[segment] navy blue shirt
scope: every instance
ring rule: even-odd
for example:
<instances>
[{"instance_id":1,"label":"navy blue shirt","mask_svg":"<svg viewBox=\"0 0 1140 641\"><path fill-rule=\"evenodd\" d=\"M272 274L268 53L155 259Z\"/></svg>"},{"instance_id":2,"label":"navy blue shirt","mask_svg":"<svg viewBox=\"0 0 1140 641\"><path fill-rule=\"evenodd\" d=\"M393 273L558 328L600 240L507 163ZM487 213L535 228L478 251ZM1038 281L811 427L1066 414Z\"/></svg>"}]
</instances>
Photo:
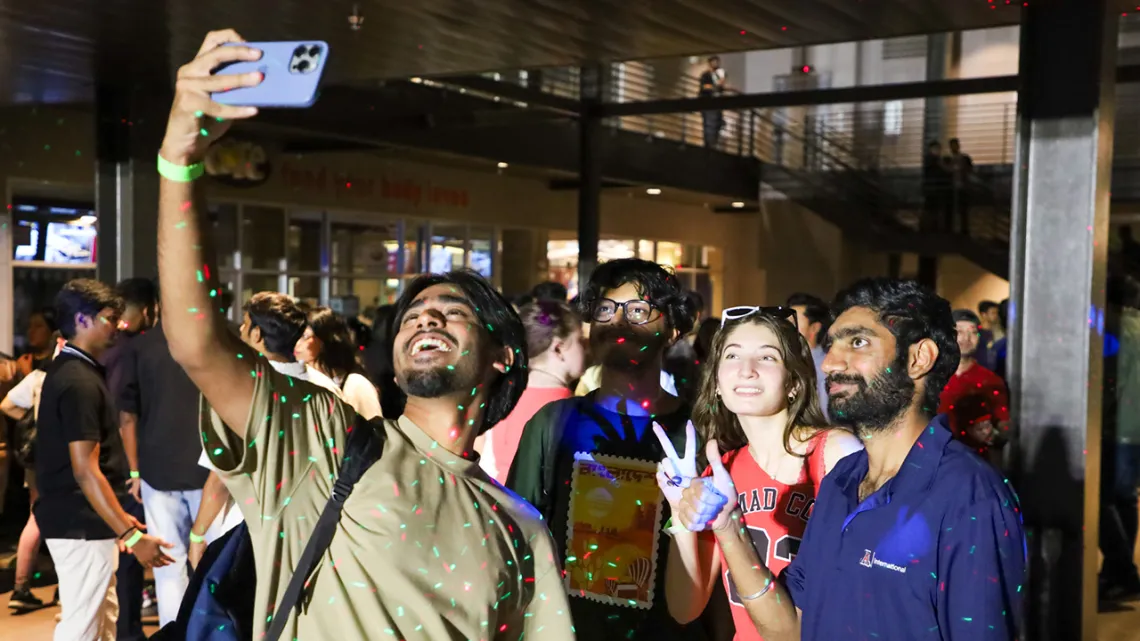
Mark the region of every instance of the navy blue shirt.
<instances>
[{"instance_id":1,"label":"navy blue shirt","mask_svg":"<svg viewBox=\"0 0 1140 641\"><path fill-rule=\"evenodd\" d=\"M802 640L827 641L874 639L881 641L1006 641L1018 638L1026 567L1026 549L1018 501L1007 480L966 446L952 438L941 415L920 435L896 476L860 504L857 491L869 468L865 450L842 459L822 482L798 555L782 575L795 604L802 612Z\"/></svg>"}]
</instances>

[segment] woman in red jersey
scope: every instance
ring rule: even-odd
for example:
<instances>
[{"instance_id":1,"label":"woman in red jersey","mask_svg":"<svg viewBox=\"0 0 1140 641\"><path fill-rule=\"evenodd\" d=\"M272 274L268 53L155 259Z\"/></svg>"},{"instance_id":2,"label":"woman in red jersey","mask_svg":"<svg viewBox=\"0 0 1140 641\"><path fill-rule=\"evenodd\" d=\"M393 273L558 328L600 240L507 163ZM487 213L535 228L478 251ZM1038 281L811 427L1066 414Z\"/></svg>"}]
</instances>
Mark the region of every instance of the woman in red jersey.
<instances>
[{"instance_id":1,"label":"woman in red jersey","mask_svg":"<svg viewBox=\"0 0 1140 641\"><path fill-rule=\"evenodd\" d=\"M586 361L586 351L581 317L565 303L548 300L540 300L523 305L518 312L526 330L529 361L529 374L526 388L514 409L506 418L476 440L475 447L481 454L480 466L491 476L504 483L516 453L524 426L546 404L573 396L570 385L584 373Z\"/></svg>"},{"instance_id":2,"label":"woman in red jersey","mask_svg":"<svg viewBox=\"0 0 1140 641\"><path fill-rule=\"evenodd\" d=\"M741 555L731 554L726 558L720 537L732 527L726 510L699 515L682 507L681 494L696 475L696 433L707 443L707 458L721 462L728 474L718 474L715 487L721 494L737 501L756 554L774 574L783 570L795 556L823 476L843 457L863 447L857 438L846 430L828 427L820 409L812 353L797 331L791 308L737 307L724 311L721 329L713 341L693 415L697 430L691 428L684 458L677 455L666 438L662 442L669 457L660 464L658 482L683 526L675 519L667 531L673 537L666 580L666 596L671 615L681 622L692 621L704 610L718 577L722 575L731 606L738 641L761 640L743 604L759 595L738 590L731 570L746 571L749 564L740 565Z\"/></svg>"}]
</instances>

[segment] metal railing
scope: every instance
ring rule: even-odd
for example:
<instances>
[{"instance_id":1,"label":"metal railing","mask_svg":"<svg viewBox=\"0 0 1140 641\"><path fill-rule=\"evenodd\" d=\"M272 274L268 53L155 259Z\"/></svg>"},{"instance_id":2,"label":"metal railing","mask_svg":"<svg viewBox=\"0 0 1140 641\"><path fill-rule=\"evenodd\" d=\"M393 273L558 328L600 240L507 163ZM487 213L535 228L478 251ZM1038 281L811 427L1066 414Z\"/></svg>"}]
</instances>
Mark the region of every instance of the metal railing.
<instances>
[{"instance_id":1,"label":"metal railing","mask_svg":"<svg viewBox=\"0 0 1140 641\"><path fill-rule=\"evenodd\" d=\"M764 181L789 196L818 208L831 207L833 218L858 209L873 220L919 231L949 231L1001 252L1008 246L1012 187L1009 168L1015 155L1017 116L1016 96L1009 93L941 98L941 109L928 110L924 99L857 104L716 111L724 120L715 144L718 152L756 158L770 165ZM680 61L614 63L603 76L602 100L621 103L698 96L699 90L698 68ZM937 196L923 178L922 165L929 132L939 132L945 154L948 138L959 138L963 151L971 156L976 170L964 187ZM684 146L705 147L704 113L690 112L606 118L607 126ZM482 74L488 78L575 100L580 98L582 77L577 67ZM1118 86L1115 156L1118 163L1140 160L1140 84ZM445 79L422 79L424 83L448 87ZM463 89L466 94L507 101L492 95ZM519 107L529 107L515 96L511 101ZM963 230L961 223L963 210L969 222Z\"/></svg>"}]
</instances>

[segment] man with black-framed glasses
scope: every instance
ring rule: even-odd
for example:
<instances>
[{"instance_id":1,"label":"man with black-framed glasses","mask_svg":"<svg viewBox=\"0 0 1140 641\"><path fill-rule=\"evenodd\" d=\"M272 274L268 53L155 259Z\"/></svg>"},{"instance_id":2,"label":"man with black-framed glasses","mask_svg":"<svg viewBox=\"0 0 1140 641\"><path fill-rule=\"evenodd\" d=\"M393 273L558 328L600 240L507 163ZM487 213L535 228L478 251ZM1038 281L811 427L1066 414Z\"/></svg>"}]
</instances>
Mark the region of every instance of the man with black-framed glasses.
<instances>
[{"instance_id":1,"label":"man with black-framed glasses","mask_svg":"<svg viewBox=\"0 0 1140 641\"><path fill-rule=\"evenodd\" d=\"M690 409L682 400L661 388L661 374L665 353L675 336L686 334L692 327L695 310L676 277L655 263L634 258L606 262L594 272L578 304L590 324L589 338L593 360L601 366L600 387L587 395L550 403L527 423L506 485L537 507L550 527L565 570L565 581L577 634L581 639L702 639L699 626L681 626L670 617L665 603L664 582L668 549L662 529L670 515L655 480L657 463L665 455L651 427L657 421L679 448L683 446Z\"/></svg>"}]
</instances>

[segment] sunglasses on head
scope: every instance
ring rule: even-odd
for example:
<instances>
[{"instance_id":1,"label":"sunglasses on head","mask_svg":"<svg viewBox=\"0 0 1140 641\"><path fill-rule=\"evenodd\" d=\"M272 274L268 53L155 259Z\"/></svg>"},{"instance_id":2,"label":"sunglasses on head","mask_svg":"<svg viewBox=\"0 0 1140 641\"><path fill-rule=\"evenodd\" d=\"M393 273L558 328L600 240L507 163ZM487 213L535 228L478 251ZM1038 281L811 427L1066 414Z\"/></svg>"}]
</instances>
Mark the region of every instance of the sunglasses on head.
<instances>
[{"instance_id":1,"label":"sunglasses on head","mask_svg":"<svg viewBox=\"0 0 1140 641\"><path fill-rule=\"evenodd\" d=\"M723 311L721 317L721 327L723 328L727 322L739 320L750 316L754 314L760 314L790 322L793 326L797 326L797 314L794 308L781 306L739 306L729 308Z\"/></svg>"}]
</instances>

